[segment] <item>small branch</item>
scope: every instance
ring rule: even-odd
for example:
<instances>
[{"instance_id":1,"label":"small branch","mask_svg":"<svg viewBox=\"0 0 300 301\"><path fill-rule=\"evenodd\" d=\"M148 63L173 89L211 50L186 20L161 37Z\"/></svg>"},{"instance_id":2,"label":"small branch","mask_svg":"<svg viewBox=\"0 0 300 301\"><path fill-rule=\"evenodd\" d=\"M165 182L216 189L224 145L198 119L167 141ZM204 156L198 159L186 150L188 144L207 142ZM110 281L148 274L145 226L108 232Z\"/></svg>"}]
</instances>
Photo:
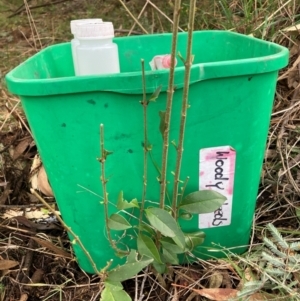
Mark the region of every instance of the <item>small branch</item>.
<instances>
[{"instance_id":1,"label":"small branch","mask_svg":"<svg viewBox=\"0 0 300 301\"><path fill-rule=\"evenodd\" d=\"M64 229L72 235L83 251L90 262L96 274L102 277L102 276L101 272L99 272L92 258L87 250L82 243L80 239L74 232L71 228L66 225L58 213L33 189L30 189L31 193L36 196L39 200L40 201L49 209L52 214L54 214L58 221L60 222Z\"/></svg>"},{"instance_id":2,"label":"small branch","mask_svg":"<svg viewBox=\"0 0 300 301\"><path fill-rule=\"evenodd\" d=\"M174 89L174 80L175 64L176 48L177 46L178 28L180 16L180 12L181 0L176 0L174 9L173 32L171 51L171 59L170 70L167 95L167 100L165 116L165 125L163 139L163 145L162 160L161 173L160 184L161 182L160 193L160 208L164 208L167 182L166 178L167 168L168 155L169 141L169 135L171 116L172 103L173 99Z\"/></svg>"},{"instance_id":3,"label":"small branch","mask_svg":"<svg viewBox=\"0 0 300 301\"><path fill-rule=\"evenodd\" d=\"M185 72L183 93L181 115L179 137L177 149L177 156L175 172L173 190L172 208L173 216L176 220L177 216L177 208L178 188L180 180L180 175L183 152L184 134L185 132L186 118L188 106L188 98L189 90L190 72L193 58L192 53L192 43L194 23L196 6L196 0L190 0L189 13L188 33L187 50L187 55L185 63Z\"/></svg>"},{"instance_id":4,"label":"small branch","mask_svg":"<svg viewBox=\"0 0 300 301\"><path fill-rule=\"evenodd\" d=\"M40 282L41 281L44 274L44 271L41 269L37 269L34 273L31 278L30 284L35 284ZM20 298L19 301L24 301L28 300L29 294L32 289L34 289L34 287L33 286L29 286L25 289L27 289L28 293L22 293Z\"/></svg>"},{"instance_id":5,"label":"small branch","mask_svg":"<svg viewBox=\"0 0 300 301\"><path fill-rule=\"evenodd\" d=\"M24 274L21 280L22 283L26 283L27 282L29 278L29 274L33 259L35 246L35 241L31 238L30 237L28 247L24 261L23 270L24 270Z\"/></svg>"},{"instance_id":6,"label":"small branch","mask_svg":"<svg viewBox=\"0 0 300 301\"><path fill-rule=\"evenodd\" d=\"M101 166L101 179L103 194L103 200L105 219L105 224L107 237L109 242L111 246L117 253L127 254L129 253L125 251L118 248L112 238L110 230L108 226L109 217L108 208L108 202L109 204L107 190L106 188L107 180L105 176L105 166L106 158L108 154L104 147L104 126L102 123L100 126L100 145L101 157L97 160L100 162Z\"/></svg>"}]
</instances>

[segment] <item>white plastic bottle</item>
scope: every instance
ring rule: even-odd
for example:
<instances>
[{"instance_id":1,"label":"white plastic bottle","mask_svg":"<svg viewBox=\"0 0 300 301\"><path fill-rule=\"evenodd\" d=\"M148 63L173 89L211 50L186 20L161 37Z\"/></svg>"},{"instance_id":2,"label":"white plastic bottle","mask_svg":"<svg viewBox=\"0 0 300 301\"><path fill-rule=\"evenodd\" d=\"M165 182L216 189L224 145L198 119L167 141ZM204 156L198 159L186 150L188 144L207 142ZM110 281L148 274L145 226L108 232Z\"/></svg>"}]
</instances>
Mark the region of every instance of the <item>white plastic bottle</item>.
<instances>
[{"instance_id":1,"label":"white plastic bottle","mask_svg":"<svg viewBox=\"0 0 300 301\"><path fill-rule=\"evenodd\" d=\"M76 32L76 28L77 24L85 23L88 24L96 24L104 22L100 19L96 18L98 19L85 19L71 20L70 24L71 32L74 36L74 39L71 40L71 48L73 61L75 73L76 75L78 72L77 61L76 54L76 50L75 52L76 47L80 44L79 40L77 39Z\"/></svg>"},{"instance_id":2,"label":"white plastic bottle","mask_svg":"<svg viewBox=\"0 0 300 301\"><path fill-rule=\"evenodd\" d=\"M118 73L120 72L119 62L118 47L112 40L114 36L114 30L112 22L100 22L92 23L80 22L74 24L74 34L80 45L75 46L76 73L77 76L88 75L94 75Z\"/></svg>"}]
</instances>

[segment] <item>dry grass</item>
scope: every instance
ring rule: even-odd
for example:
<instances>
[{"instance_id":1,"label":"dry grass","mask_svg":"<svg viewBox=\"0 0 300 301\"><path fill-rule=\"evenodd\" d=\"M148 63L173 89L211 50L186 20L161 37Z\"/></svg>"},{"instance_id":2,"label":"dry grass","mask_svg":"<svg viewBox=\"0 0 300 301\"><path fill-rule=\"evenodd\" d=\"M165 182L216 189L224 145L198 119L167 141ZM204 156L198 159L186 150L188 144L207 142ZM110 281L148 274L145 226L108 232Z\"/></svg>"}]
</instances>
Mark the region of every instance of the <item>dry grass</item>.
<instances>
[{"instance_id":1,"label":"dry grass","mask_svg":"<svg viewBox=\"0 0 300 301\"><path fill-rule=\"evenodd\" d=\"M201 1L197 13L196 29L227 29L271 40L288 47L291 51L290 64L280 75L278 83L261 183L249 252L244 256L233 256L223 260L200 262L196 265L187 267L174 267L169 274L157 279L150 271L123 284L134 300L216 300L202 296L192 289L211 288L242 289L245 284L255 280L260 281L252 291L255 297L249 300L279 300L300 300L299 285L292 292L285 283L273 290L263 282L264 269L260 267L262 240L266 233L266 223L274 223L289 242L296 242L299 236L300 180L299 164L300 150L300 30L283 30L300 22L300 3L296 0L252 0L212 1ZM69 23L70 19L102 16L114 22L117 34L121 35L170 31L172 15L172 2L154 1L96 1L89 0L55 1L49 6L50 1L24 1L5 1L1 0L0 5L2 17L0 23L3 30L0 36L0 59L1 81L4 85L4 76L9 70L40 49L54 43L70 40ZM99 300L102 288L98 276L87 275L79 269L72 254L70 243L62 227L58 225L46 229L21 217L14 219L1 221L0 256L0 300ZM36 198L29 193L28 177L32 160L37 151L18 99L9 94L3 84L0 96L0 205L2 212L9 210L38 210L39 206ZM179 30L186 30L187 6L184 1L182 11L182 19ZM173 283L190 289L170 285ZM15 261L15 266L6 260ZM14 12L18 14L8 19Z\"/></svg>"}]
</instances>

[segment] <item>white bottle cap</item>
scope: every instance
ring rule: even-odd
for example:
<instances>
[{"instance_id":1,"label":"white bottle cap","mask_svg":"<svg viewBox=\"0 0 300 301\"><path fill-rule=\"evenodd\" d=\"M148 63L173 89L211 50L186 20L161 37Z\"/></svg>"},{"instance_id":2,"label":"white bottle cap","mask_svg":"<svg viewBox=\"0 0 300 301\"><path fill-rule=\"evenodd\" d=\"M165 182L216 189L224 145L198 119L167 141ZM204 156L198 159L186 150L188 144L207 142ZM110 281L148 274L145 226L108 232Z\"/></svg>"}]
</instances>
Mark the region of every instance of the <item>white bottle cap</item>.
<instances>
[{"instance_id":1,"label":"white bottle cap","mask_svg":"<svg viewBox=\"0 0 300 301\"><path fill-rule=\"evenodd\" d=\"M114 28L112 22L101 22L97 21L99 22L81 22L75 23L73 29L73 33L77 38L88 39L93 38L91 39L98 38L113 38L114 36Z\"/></svg>"},{"instance_id":2,"label":"white bottle cap","mask_svg":"<svg viewBox=\"0 0 300 301\"><path fill-rule=\"evenodd\" d=\"M103 21L102 19L98 18L94 18L92 19L83 19L71 20L70 24L71 32L74 36L76 30L75 28L77 24L85 23L90 24L88 23L95 24L102 23Z\"/></svg>"}]
</instances>

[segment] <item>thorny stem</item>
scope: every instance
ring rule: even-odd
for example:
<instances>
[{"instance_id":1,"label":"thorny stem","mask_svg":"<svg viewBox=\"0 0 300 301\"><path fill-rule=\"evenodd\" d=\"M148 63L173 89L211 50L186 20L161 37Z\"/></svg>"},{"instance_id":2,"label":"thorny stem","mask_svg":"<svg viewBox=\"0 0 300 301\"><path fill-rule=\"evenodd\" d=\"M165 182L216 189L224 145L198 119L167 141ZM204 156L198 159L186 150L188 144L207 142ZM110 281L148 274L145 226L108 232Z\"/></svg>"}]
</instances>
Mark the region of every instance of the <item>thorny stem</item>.
<instances>
[{"instance_id":1,"label":"thorny stem","mask_svg":"<svg viewBox=\"0 0 300 301\"><path fill-rule=\"evenodd\" d=\"M39 199L43 204L45 206L50 210L50 212L54 214L57 219L61 224L66 231L70 233L81 248L90 262L96 274L97 274L101 277L103 276L101 272L99 271L98 270L95 263L87 250L82 243L80 239L74 232L71 228L67 226L58 213L33 189L30 189L31 193Z\"/></svg>"},{"instance_id":2,"label":"thorny stem","mask_svg":"<svg viewBox=\"0 0 300 301\"><path fill-rule=\"evenodd\" d=\"M180 123L179 137L177 149L177 157L175 170L173 190L172 208L173 216L176 220L177 216L177 208L178 188L180 181L180 173L183 154L183 150L184 137L188 104L189 84L190 76L190 72L192 64L193 59L192 50L192 38L193 34L194 24L196 5L196 0L190 0L189 20L188 27L188 36L186 57L185 64L185 72L183 93L182 100L181 118Z\"/></svg>"},{"instance_id":3,"label":"thorny stem","mask_svg":"<svg viewBox=\"0 0 300 301\"><path fill-rule=\"evenodd\" d=\"M141 225L143 216L145 201L147 189L147 168L148 144L148 135L147 122L148 124L147 117L147 109L148 103L146 99L146 91L145 72L144 61L142 58L141 62L142 72L142 76L143 96L142 104L143 106L143 113L144 121L143 119L144 125L144 156L143 161L144 165L143 186L142 199L141 203L139 221L139 225ZM140 228L139 226L139 230L140 232Z\"/></svg>"},{"instance_id":4,"label":"thorny stem","mask_svg":"<svg viewBox=\"0 0 300 301\"><path fill-rule=\"evenodd\" d=\"M104 147L104 126L102 123L100 126L100 145L101 157L97 160L100 162L101 168L101 177L100 177L102 185L103 195L103 200L105 219L105 224L107 237L111 246L117 253L125 254L129 253L125 251L118 248L113 240L111 236L111 233L108 225L109 220L108 207L108 196L106 188L107 180L105 176L105 164L106 158L108 154Z\"/></svg>"},{"instance_id":5,"label":"thorny stem","mask_svg":"<svg viewBox=\"0 0 300 301\"><path fill-rule=\"evenodd\" d=\"M160 208L164 208L167 182L166 179L168 155L169 141L169 135L171 116L172 103L173 99L174 89L174 80L175 62L176 48L177 44L178 28L180 16L180 12L181 0L175 0L174 10L173 27L172 43L171 50L171 59L169 79L168 85L167 98L166 110L165 115L165 125L163 137L163 143L162 164L161 168L160 189Z\"/></svg>"}]
</instances>

